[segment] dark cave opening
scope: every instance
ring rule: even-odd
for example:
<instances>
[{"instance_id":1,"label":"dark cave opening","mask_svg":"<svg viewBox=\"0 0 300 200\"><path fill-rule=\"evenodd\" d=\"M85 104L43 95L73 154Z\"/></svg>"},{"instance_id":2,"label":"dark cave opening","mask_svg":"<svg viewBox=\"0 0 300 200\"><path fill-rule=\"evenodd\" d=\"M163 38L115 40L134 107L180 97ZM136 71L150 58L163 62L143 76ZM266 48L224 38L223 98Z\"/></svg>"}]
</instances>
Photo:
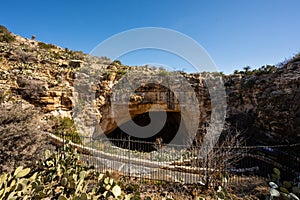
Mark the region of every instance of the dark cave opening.
<instances>
[{"instance_id":1,"label":"dark cave opening","mask_svg":"<svg viewBox=\"0 0 300 200\"><path fill-rule=\"evenodd\" d=\"M113 144L119 147L126 149L135 150L143 152L149 152L157 150L161 146L165 144L169 144L176 135L178 131L180 126L183 126L184 130L186 130L184 123L181 119L181 112L167 112L167 117L166 122L161 130L156 134L148 138L141 138L130 136L130 133L125 133L118 127L113 131L107 135L107 136ZM150 122L149 111L135 116L132 119L137 125L142 126L147 126ZM155 112L160 112L159 110Z\"/></svg>"}]
</instances>

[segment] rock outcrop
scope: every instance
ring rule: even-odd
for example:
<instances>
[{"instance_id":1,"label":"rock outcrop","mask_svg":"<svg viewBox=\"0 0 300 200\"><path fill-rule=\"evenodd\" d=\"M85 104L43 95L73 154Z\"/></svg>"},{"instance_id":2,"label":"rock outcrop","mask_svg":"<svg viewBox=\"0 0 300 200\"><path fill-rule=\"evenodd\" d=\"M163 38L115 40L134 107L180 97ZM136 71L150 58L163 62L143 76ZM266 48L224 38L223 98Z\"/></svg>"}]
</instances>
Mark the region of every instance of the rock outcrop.
<instances>
[{"instance_id":1,"label":"rock outcrop","mask_svg":"<svg viewBox=\"0 0 300 200\"><path fill-rule=\"evenodd\" d=\"M137 70L144 73L153 74L163 74L168 73L158 69L143 67L131 67L120 65L119 61L111 63L107 58L90 57L82 52L76 52L40 42L23 38L19 36L12 36L16 39L12 41L0 41L0 81L1 99L5 101L23 99L29 103L41 108L47 114L71 116L74 106L74 81L80 72L82 76L89 76L84 71L86 65L98 78L92 89L96 95L93 103L97 110L97 122L104 124L111 124L106 126L115 127L110 111L111 107L112 89L129 70ZM222 76L226 90L227 112L226 120L233 127L247 135L251 143L289 143L300 142L300 56L298 55L282 66L270 72L255 75L239 74ZM203 78L206 74L191 74L181 73L194 89L200 105L200 127L199 131L205 134L205 128L209 122L211 111L211 105L209 93ZM130 97L132 112L137 112L141 106L146 111L146 100L150 98L150 90L147 96L146 85L144 91ZM154 102L158 102L157 97L162 96L166 92L158 88L152 92L157 93L158 96L154 98ZM168 106L168 101L162 105ZM88 122L89 116L85 116Z\"/></svg>"},{"instance_id":2,"label":"rock outcrop","mask_svg":"<svg viewBox=\"0 0 300 200\"><path fill-rule=\"evenodd\" d=\"M265 143L294 143L300 141L300 120L299 116L300 106L300 98L299 94L300 90L300 62L296 62L292 60L281 68L276 69L274 72L257 76L256 75L239 77L235 76L228 77L225 82L228 99L228 121L235 122L237 127L248 132L248 136L258 140L262 140Z\"/></svg>"}]
</instances>

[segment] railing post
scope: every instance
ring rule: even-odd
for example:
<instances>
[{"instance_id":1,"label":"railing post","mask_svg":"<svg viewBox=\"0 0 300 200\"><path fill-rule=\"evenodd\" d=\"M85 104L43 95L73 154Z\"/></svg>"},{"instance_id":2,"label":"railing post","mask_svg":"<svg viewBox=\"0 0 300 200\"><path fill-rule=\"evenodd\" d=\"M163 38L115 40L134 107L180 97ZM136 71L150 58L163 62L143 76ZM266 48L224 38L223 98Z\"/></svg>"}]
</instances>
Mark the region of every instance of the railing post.
<instances>
[{"instance_id":1,"label":"railing post","mask_svg":"<svg viewBox=\"0 0 300 200\"><path fill-rule=\"evenodd\" d=\"M205 179L206 183L205 181L205 187L208 188L209 186L209 172L208 171L209 165L208 161L209 157L207 153L206 160L205 164L206 163L205 175L206 173L205 177L206 181Z\"/></svg>"},{"instance_id":2,"label":"railing post","mask_svg":"<svg viewBox=\"0 0 300 200\"><path fill-rule=\"evenodd\" d=\"M128 144L129 144L128 148L128 152L129 164L128 168L129 170L128 169L129 175L129 179L131 176L131 160L130 149L131 145L130 141L131 143L130 138L130 134L128 137Z\"/></svg>"},{"instance_id":3,"label":"railing post","mask_svg":"<svg viewBox=\"0 0 300 200\"><path fill-rule=\"evenodd\" d=\"M89 158L88 161L89 159L89 164L93 163L92 162L92 156L94 152L93 153L94 148L93 143L93 138L94 137L90 136L90 140L91 154L90 153Z\"/></svg>"}]
</instances>

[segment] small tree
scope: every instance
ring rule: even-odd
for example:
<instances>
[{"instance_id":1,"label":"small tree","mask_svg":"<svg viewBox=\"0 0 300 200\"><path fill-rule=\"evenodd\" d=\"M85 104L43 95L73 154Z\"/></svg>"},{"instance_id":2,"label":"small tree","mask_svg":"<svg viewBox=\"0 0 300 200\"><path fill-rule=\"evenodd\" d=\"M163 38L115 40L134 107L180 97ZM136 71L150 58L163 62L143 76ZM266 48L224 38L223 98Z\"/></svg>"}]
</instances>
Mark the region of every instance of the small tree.
<instances>
[{"instance_id":1,"label":"small tree","mask_svg":"<svg viewBox=\"0 0 300 200\"><path fill-rule=\"evenodd\" d=\"M250 73L250 71L251 67L249 66L247 66L243 68L245 70L245 74L249 75Z\"/></svg>"},{"instance_id":2,"label":"small tree","mask_svg":"<svg viewBox=\"0 0 300 200\"><path fill-rule=\"evenodd\" d=\"M234 73L235 74L239 74L239 71L238 70L234 70L233 74Z\"/></svg>"}]
</instances>

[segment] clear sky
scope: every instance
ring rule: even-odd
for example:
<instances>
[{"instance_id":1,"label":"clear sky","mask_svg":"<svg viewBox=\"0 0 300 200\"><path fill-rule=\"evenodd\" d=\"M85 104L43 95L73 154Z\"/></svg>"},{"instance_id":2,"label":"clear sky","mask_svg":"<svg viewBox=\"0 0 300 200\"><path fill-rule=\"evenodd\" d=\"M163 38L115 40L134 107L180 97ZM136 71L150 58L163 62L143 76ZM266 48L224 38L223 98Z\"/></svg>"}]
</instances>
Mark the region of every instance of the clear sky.
<instances>
[{"instance_id":1,"label":"clear sky","mask_svg":"<svg viewBox=\"0 0 300 200\"><path fill-rule=\"evenodd\" d=\"M59 1L51 0L26 1L18 0L11 1L7 0L1 2L0 23L15 33L30 38L32 34L39 40L75 50L81 50L87 53L104 40L115 34L129 29L143 27L162 27L176 30L189 36L194 39L206 49L216 64L219 71L230 73L235 69L241 69L248 65L254 68L267 64L276 64L300 52L300 0L294 0L208 0L196 0L192 1L174 0L115 0L75 1L63 0ZM146 51L130 54L121 58L122 63L130 65L137 65L149 62L166 64L179 69L183 69L187 67L184 62L178 61L171 56L163 53Z\"/></svg>"}]
</instances>

